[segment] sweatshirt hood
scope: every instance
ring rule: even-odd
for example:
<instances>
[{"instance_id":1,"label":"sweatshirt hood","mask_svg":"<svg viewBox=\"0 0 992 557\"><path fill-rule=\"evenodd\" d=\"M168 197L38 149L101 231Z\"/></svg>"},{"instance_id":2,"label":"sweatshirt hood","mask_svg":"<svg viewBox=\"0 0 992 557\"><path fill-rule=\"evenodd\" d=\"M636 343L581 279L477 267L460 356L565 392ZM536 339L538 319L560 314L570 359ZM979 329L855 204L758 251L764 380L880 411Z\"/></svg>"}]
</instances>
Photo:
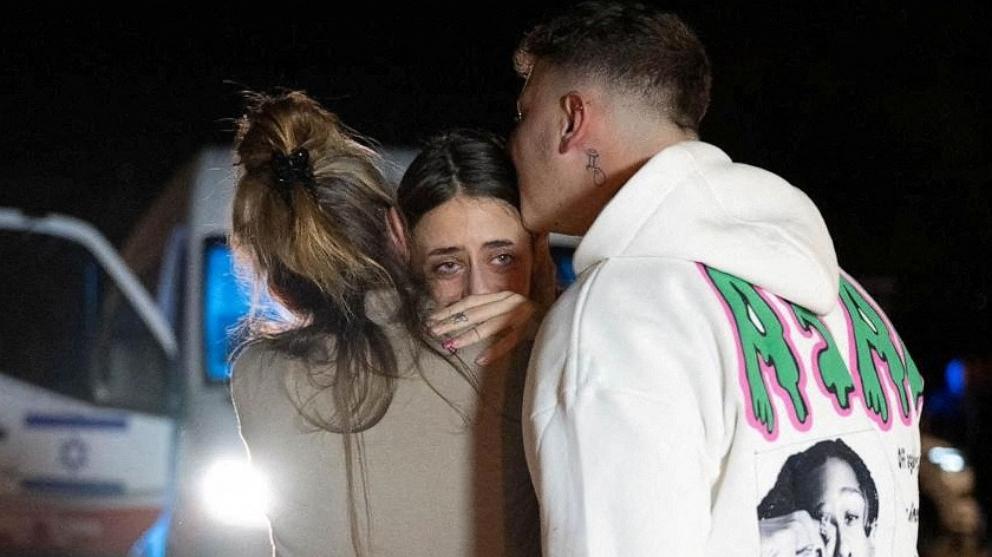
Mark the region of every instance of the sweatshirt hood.
<instances>
[{"instance_id":1,"label":"sweatshirt hood","mask_svg":"<svg viewBox=\"0 0 992 557\"><path fill-rule=\"evenodd\" d=\"M839 271L833 244L819 211L805 194L776 175L755 167L734 162L718 147L697 141L687 141L666 148L649 160L618 192L597 218L578 246L574 259L576 272L581 273L596 263L611 257L668 257L701 263L738 277L819 314L827 314L838 301Z\"/></svg>"}]
</instances>

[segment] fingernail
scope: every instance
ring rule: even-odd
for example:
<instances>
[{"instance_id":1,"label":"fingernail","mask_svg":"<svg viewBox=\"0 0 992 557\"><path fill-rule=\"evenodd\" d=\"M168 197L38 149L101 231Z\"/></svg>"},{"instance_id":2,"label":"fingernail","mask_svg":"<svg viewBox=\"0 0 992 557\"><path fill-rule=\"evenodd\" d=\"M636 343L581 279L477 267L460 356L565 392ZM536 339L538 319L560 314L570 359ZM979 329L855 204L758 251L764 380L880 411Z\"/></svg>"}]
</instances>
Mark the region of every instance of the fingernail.
<instances>
[{"instance_id":1,"label":"fingernail","mask_svg":"<svg viewBox=\"0 0 992 557\"><path fill-rule=\"evenodd\" d=\"M490 360L486 357L482 356L475 360L475 363L481 366L484 366L488 365L489 361Z\"/></svg>"},{"instance_id":2,"label":"fingernail","mask_svg":"<svg viewBox=\"0 0 992 557\"><path fill-rule=\"evenodd\" d=\"M455 343L454 339L449 339L442 342L442 347L450 353L454 355L457 351L457 348L455 347Z\"/></svg>"}]
</instances>

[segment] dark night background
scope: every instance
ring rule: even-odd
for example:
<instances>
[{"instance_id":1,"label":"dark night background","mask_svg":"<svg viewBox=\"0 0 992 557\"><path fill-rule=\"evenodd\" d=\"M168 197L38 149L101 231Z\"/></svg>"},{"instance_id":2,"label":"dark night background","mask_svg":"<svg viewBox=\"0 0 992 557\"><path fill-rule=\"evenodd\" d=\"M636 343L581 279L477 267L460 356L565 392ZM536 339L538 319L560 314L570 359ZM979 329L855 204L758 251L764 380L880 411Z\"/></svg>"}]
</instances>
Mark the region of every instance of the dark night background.
<instances>
[{"instance_id":1,"label":"dark night background","mask_svg":"<svg viewBox=\"0 0 992 557\"><path fill-rule=\"evenodd\" d=\"M6 14L0 25L0 205L62 212L92 221L118 246L173 172L206 143L230 141L241 89L303 88L324 102L352 126L386 144L413 144L442 128L459 124L509 132L519 84L509 58L526 25L550 9L531 3L411 5L323 3L321 9L275 3L235 9L149 7L139 16L128 10L78 14L55 10ZM876 290L928 380L928 390L940 388L944 363L956 356L988 361L992 319L989 307L992 242L992 162L989 157L992 38L989 4L973 1L908 8L895 4L826 2L765 4L760 7L676 2L665 5L684 16L707 44L715 72L713 102L702 129L703 138L725 149L735 159L775 171L808 193L822 210L846 270Z\"/></svg>"}]
</instances>

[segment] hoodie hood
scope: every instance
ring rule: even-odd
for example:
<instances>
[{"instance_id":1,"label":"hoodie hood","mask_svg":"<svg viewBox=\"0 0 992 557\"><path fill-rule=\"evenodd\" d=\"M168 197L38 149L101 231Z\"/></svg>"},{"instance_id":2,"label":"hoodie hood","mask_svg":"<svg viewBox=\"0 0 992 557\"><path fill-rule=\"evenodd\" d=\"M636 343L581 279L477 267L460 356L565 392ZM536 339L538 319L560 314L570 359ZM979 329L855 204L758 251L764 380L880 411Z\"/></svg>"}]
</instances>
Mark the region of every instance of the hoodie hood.
<instances>
[{"instance_id":1,"label":"hoodie hood","mask_svg":"<svg viewBox=\"0 0 992 557\"><path fill-rule=\"evenodd\" d=\"M758 168L734 162L718 147L697 141L689 141L670 146L651 158L618 192L597 218L578 246L574 259L577 274L609 257L668 257L698 262L736 276L821 315L829 313L838 301L839 271L833 244L819 211L806 195L776 175Z\"/></svg>"}]
</instances>

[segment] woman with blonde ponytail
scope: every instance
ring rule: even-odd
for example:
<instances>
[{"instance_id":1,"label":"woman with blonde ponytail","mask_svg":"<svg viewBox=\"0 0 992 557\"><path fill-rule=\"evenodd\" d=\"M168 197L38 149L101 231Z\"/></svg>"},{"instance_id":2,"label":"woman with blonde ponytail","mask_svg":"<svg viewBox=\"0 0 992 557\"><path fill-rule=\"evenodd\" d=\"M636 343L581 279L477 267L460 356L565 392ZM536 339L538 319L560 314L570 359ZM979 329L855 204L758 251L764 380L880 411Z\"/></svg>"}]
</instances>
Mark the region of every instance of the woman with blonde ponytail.
<instances>
[{"instance_id":1,"label":"woman with blonde ponytail","mask_svg":"<svg viewBox=\"0 0 992 557\"><path fill-rule=\"evenodd\" d=\"M247 324L249 339L238 352L232 376L232 394L243 438L253 463L267 479L272 493L268 511L274 554L282 556L496 556L524 554L533 540L523 540L514 525L515 490L528 482L522 463L505 464L520 453L504 436L508 417L499 405L486 404L477 370L426 340L424 289L410 272L404 221L380 169L377 153L357 140L334 115L301 92L253 96L239 127L236 148L241 169L233 206L231 242L240 263L255 285L286 307L292 319L277 321L254 311Z\"/></svg>"}]
</instances>

